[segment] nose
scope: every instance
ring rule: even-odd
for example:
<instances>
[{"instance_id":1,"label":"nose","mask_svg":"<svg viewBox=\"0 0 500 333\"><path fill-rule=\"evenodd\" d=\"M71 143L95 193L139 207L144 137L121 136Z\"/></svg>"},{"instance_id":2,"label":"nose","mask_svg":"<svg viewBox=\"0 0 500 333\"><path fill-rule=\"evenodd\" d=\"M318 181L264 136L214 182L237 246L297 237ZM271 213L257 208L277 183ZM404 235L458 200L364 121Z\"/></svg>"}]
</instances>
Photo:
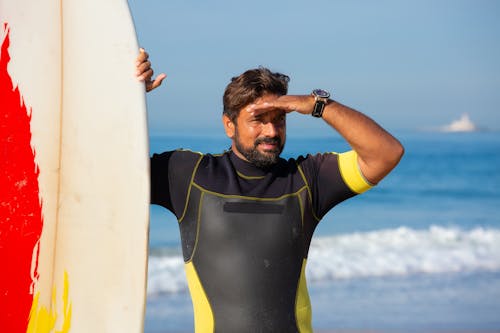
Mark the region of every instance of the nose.
<instances>
[{"instance_id":1,"label":"nose","mask_svg":"<svg viewBox=\"0 0 500 333\"><path fill-rule=\"evenodd\" d=\"M277 126L273 122L269 121L262 124L262 134L267 137L274 137L278 135L278 130Z\"/></svg>"}]
</instances>

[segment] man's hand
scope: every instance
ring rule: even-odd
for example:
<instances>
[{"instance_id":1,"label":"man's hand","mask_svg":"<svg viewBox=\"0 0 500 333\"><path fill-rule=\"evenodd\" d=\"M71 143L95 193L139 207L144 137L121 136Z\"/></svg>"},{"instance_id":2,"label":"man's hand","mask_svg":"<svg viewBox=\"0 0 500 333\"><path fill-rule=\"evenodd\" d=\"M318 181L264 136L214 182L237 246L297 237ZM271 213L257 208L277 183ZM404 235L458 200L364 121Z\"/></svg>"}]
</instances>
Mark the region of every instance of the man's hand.
<instances>
[{"instance_id":1,"label":"man's hand","mask_svg":"<svg viewBox=\"0 0 500 333\"><path fill-rule=\"evenodd\" d=\"M311 114L314 107L315 101L313 96L309 95L283 95L281 96L277 96L274 100L262 102L257 98L256 102L247 106L246 111L252 114L257 115L268 112L274 110L281 110L287 113L294 112L292 111L298 112L302 114Z\"/></svg>"},{"instance_id":2,"label":"man's hand","mask_svg":"<svg viewBox=\"0 0 500 333\"><path fill-rule=\"evenodd\" d=\"M150 55L142 48L140 48L140 52L136 60L136 75L139 80L145 82L146 93L156 88L161 85L162 81L166 78L166 74L162 73L157 76L154 80L152 79L154 72L151 67L151 63L148 59Z\"/></svg>"}]
</instances>

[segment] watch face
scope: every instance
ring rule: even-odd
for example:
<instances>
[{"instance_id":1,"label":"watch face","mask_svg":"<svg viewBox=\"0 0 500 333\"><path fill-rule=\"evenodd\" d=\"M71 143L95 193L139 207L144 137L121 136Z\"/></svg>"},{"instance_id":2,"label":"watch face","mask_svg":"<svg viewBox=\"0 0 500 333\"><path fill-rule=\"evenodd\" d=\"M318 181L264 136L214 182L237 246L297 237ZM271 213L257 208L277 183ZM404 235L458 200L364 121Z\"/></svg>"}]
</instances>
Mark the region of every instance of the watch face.
<instances>
[{"instance_id":1,"label":"watch face","mask_svg":"<svg viewBox=\"0 0 500 333\"><path fill-rule=\"evenodd\" d=\"M315 89L313 92L315 95L321 98L327 98L331 95L328 92L322 89Z\"/></svg>"}]
</instances>

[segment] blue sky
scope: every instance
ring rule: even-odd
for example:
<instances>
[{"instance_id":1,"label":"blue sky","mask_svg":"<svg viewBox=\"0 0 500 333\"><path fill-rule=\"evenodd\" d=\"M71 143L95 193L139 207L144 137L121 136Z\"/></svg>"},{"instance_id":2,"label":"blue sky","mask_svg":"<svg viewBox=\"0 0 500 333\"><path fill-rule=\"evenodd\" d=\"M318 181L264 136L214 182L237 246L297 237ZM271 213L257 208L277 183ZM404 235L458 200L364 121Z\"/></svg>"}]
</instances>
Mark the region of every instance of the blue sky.
<instances>
[{"instance_id":1,"label":"blue sky","mask_svg":"<svg viewBox=\"0 0 500 333\"><path fill-rule=\"evenodd\" d=\"M150 130L152 134L179 132L186 133L222 133L221 116L223 91L232 76L261 65L291 76L289 94L308 94L314 88L322 88L330 91L335 99L365 113L390 130L427 128L445 125L466 112L479 126L500 129L500 1L473 0L438 1L343 1L255 0L251 1L209 0L129 0L140 44L148 50L156 72L165 72L168 76L163 85L147 96ZM307 134L328 129L320 120L296 114L288 117L288 132Z\"/></svg>"}]
</instances>

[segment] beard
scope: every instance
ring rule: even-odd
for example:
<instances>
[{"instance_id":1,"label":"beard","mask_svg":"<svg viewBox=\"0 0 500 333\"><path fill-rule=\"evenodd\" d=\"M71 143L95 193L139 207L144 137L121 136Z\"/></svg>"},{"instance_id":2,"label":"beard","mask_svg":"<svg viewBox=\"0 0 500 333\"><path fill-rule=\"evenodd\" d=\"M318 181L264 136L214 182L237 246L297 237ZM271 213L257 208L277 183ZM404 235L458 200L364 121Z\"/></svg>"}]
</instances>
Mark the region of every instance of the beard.
<instances>
[{"instance_id":1,"label":"beard","mask_svg":"<svg viewBox=\"0 0 500 333\"><path fill-rule=\"evenodd\" d=\"M245 148L239 139L239 135L236 129L235 136L235 145L238 151L251 163L260 168L264 169L269 168L276 164L279 160L279 157L284 147L284 143L282 143L280 137L267 137L257 138L254 143L252 147ZM261 143L278 144L274 149L267 149L263 153L257 150L257 146Z\"/></svg>"}]
</instances>

